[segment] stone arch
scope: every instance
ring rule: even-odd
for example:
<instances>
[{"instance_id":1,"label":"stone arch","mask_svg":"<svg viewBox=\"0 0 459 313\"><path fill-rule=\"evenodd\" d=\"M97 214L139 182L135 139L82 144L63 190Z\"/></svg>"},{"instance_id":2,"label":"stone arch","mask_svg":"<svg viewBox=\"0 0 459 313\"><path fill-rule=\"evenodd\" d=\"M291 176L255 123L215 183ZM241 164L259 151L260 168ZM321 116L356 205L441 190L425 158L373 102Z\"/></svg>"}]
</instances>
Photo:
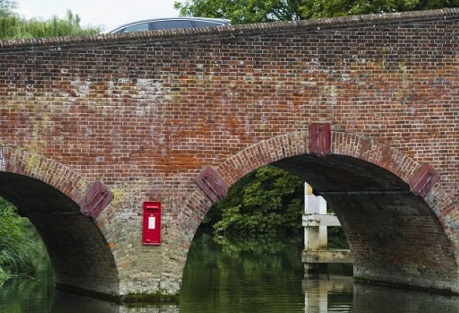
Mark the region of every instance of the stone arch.
<instances>
[{"instance_id":1,"label":"stone arch","mask_svg":"<svg viewBox=\"0 0 459 313\"><path fill-rule=\"evenodd\" d=\"M97 212L89 210L92 200L100 196L100 192L104 193L109 191L100 187L101 183L92 183L84 177L62 164L30 151L10 146L0 146L0 195L17 207L19 214L29 218L34 225L44 242L51 260L57 286L65 289L78 290L106 296L117 296L119 287L117 267L109 246L95 219L101 208L97 208ZM94 192L94 186L99 186L98 191Z\"/></svg>"},{"instance_id":2,"label":"stone arch","mask_svg":"<svg viewBox=\"0 0 459 313\"><path fill-rule=\"evenodd\" d=\"M456 224L457 214L453 203L441 188L441 181L434 183L423 196L413 190L412 179L422 166L402 152L368 137L336 131L330 131L330 153L323 157L311 156L310 145L310 133L306 131L299 131L278 136L255 144L230 157L222 163L213 165L214 175L229 187L245 175L262 166L273 163L297 174L305 169L297 165L314 160L308 167L307 173L316 167L327 169L345 164L346 167L341 178L346 182L346 176L354 170L364 174L355 176L354 180L363 179L363 183L358 183L349 190L321 190L321 194L336 207L335 211L340 219L348 237L355 258L354 271L355 277L364 280L420 288L430 288L450 291L455 293L459 292L457 269L458 269ZM198 188L187 198L181 219L183 225L185 240L191 242L195 232L213 202L203 190ZM342 203L351 204L352 200L347 193L358 200L355 207L371 217L362 218L340 206ZM399 237L385 233L372 232L371 227L375 227L379 224L403 230ZM312 186L321 184L320 175L315 175ZM356 225L360 222L367 223L371 226L360 229ZM387 221L379 211L393 215ZM368 178L371 176L381 178L379 182ZM368 182L372 182L372 187L364 186ZM417 239L419 233L426 234Z\"/></svg>"}]
</instances>

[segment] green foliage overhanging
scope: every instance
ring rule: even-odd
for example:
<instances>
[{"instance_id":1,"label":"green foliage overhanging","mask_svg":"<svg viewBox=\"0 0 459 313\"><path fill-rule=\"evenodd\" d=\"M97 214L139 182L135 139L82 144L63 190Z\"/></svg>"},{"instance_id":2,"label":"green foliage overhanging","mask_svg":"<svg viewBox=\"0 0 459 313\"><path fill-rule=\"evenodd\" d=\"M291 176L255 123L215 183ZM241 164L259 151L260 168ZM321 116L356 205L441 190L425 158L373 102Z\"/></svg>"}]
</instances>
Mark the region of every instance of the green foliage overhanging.
<instances>
[{"instance_id":1,"label":"green foliage overhanging","mask_svg":"<svg viewBox=\"0 0 459 313\"><path fill-rule=\"evenodd\" d=\"M47 259L47 257L44 246L33 226L28 219L20 217L14 207L0 197L0 285L10 278L20 276L34 276L38 268L39 262Z\"/></svg>"},{"instance_id":2,"label":"green foliage overhanging","mask_svg":"<svg viewBox=\"0 0 459 313\"><path fill-rule=\"evenodd\" d=\"M231 187L226 198L216 203L211 209L208 216L215 232L221 234L236 236L273 235L281 233L292 233L299 234L301 230L301 216L304 204L303 197L303 183L296 177L279 168L269 165L260 168L241 179L238 183Z\"/></svg>"},{"instance_id":3,"label":"green foliage overhanging","mask_svg":"<svg viewBox=\"0 0 459 313\"><path fill-rule=\"evenodd\" d=\"M200 16L231 19L232 24L245 23L294 20L362 14L409 11L435 9L453 7L459 7L459 0L236 0L232 1L222 0L188 0L184 2L175 2L174 6L183 16Z\"/></svg>"}]
</instances>

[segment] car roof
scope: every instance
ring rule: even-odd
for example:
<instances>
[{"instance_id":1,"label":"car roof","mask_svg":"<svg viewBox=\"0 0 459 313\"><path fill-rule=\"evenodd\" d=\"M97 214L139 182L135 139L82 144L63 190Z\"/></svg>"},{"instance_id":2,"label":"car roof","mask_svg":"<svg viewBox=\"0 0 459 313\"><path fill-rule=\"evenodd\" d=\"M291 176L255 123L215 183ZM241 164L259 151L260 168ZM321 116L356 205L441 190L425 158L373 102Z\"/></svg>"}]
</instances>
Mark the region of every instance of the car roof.
<instances>
[{"instance_id":1,"label":"car roof","mask_svg":"<svg viewBox=\"0 0 459 313\"><path fill-rule=\"evenodd\" d=\"M101 32L105 34L115 33L122 29L136 25L147 23L165 22L170 21L189 21L206 22L213 23L221 25L229 25L231 22L227 19L214 18L200 17L174 17L170 18L161 18L147 19L136 21L121 25L111 30Z\"/></svg>"}]
</instances>

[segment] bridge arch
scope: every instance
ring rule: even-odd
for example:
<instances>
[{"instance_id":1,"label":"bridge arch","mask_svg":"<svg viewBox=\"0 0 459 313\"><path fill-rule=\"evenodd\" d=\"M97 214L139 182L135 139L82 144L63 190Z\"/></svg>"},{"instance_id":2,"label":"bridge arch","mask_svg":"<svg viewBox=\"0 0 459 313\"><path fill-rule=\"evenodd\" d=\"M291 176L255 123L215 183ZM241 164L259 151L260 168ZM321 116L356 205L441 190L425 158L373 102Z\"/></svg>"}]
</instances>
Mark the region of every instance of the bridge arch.
<instances>
[{"instance_id":1,"label":"bridge arch","mask_svg":"<svg viewBox=\"0 0 459 313\"><path fill-rule=\"evenodd\" d=\"M44 242L51 260L56 285L65 289L79 290L91 293L107 296L118 296L119 290L118 273L114 257L106 240L94 217L94 212L85 212L83 205L88 203L88 195L94 198L94 184L66 166L43 156L27 150L9 146L0 146L0 195L16 206L20 215L29 218Z\"/></svg>"},{"instance_id":2,"label":"bridge arch","mask_svg":"<svg viewBox=\"0 0 459 313\"><path fill-rule=\"evenodd\" d=\"M428 191L421 193L413 186L413 178L423 166L402 152L392 148L388 145L364 136L336 131L330 131L331 142L329 154L322 156L317 156L310 152L310 135L308 131L303 130L281 135L255 144L232 156L220 164L215 164L212 168L217 180L229 187L244 176L263 165L272 164L283 168L305 180L313 187L316 193L322 195L334 209L343 226L354 257L354 275L356 279L417 288L439 290L458 293L458 244L453 221L459 217L453 203L443 190L440 182L433 184ZM197 189L188 198L180 218L184 230L182 240L191 242L197 228L215 199L211 200L204 190Z\"/></svg>"}]
</instances>

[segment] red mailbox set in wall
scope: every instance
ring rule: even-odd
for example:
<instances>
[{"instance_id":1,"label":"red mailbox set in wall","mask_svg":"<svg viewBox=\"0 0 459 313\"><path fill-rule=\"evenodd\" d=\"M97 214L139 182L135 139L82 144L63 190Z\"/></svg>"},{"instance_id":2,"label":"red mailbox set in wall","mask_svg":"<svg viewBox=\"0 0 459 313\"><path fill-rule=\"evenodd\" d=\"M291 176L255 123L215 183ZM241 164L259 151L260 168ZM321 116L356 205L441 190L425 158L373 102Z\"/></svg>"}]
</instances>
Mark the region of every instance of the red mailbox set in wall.
<instances>
[{"instance_id":1,"label":"red mailbox set in wall","mask_svg":"<svg viewBox=\"0 0 459 313\"><path fill-rule=\"evenodd\" d=\"M161 239L161 202L143 202L143 232L142 241L143 245L160 245Z\"/></svg>"}]
</instances>

